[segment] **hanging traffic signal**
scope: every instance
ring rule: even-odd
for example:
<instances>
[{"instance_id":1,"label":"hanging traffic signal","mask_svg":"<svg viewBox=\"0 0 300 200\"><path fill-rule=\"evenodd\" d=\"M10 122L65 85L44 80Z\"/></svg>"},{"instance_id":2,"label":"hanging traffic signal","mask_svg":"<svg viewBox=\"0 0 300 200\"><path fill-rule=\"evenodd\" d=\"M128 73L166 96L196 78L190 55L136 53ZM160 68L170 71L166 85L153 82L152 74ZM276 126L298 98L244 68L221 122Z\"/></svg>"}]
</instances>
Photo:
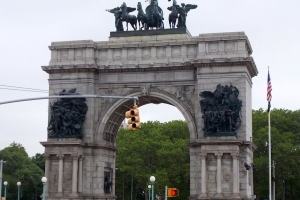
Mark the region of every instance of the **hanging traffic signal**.
<instances>
[{"instance_id":1,"label":"hanging traffic signal","mask_svg":"<svg viewBox=\"0 0 300 200\"><path fill-rule=\"evenodd\" d=\"M176 188L168 188L167 193L167 197L175 197L179 196L179 190Z\"/></svg>"},{"instance_id":2,"label":"hanging traffic signal","mask_svg":"<svg viewBox=\"0 0 300 200\"><path fill-rule=\"evenodd\" d=\"M141 128L139 113L139 111L137 105L134 105L130 110L125 113L125 116L128 120L128 125L129 125L127 129L130 130L137 130Z\"/></svg>"}]
</instances>

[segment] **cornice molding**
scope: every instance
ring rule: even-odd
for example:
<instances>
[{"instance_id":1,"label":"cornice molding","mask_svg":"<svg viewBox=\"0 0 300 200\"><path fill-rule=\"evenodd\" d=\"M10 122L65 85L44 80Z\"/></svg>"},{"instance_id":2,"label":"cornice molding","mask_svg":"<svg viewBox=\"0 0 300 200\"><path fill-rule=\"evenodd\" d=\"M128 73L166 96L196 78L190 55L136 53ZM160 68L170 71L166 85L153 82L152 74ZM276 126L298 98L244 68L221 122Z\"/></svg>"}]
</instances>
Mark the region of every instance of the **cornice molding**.
<instances>
[{"instance_id":1,"label":"cornice molding","mask_svg":"<svg viewBox=\"0 0 300 200\"><path fill-rule=\"evenodd\" d=\"M239 59L235 61L230 61L230 59L225 59L216 61L215 59L209 60L198 60L182 62L169 62L168 64L164 63L155 63L155 65L160 67L155 67L150 65L146 68L142 67L138 64L137 65L129 64L124 64L114 65L116 64L108 65L95 64L73 65L58 65L42 66L42 69L49 74L58 73L68 73L89 72L100 73L133 72L141 72L158 71L179 70L183 70L196 68L201 67L209 67L232 66L246 66L252 78L258 74L256 66L253 59L250 57L245 59ZM173 65L171 66L165 66L167 65Z\"/></svg>"},{"instance_id":2,"label":"cornice molding","mask_svg":"<svg viewBox=\"0 0 300 200\"><path fill-rule=\"evenodd\" d=\"M91 144L80 142L67 142L61 141L63 142L57 141L49 141L47 142L39 142L45 147L71 147L69 146L75 147L73 146L84 148L100 149L104 149L114 151L118 151L118 148L114 146L99 145Z\"/></svg>"}]
</instances>

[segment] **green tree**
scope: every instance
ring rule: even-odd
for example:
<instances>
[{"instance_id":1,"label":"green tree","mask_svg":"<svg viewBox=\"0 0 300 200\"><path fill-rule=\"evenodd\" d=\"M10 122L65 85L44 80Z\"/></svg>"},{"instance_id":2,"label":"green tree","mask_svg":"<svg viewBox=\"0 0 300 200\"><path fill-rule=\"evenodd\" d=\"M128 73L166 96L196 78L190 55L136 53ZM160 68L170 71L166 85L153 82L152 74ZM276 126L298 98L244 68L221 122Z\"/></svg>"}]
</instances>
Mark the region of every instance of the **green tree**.
<instances>
[{"instance_id":1,"label":"green tree","mask_svg":"<svg viewBox=\"0 0 300 200\"><path fill-rule=\"evenodd\" d=\"M156 177L155 186L155 194L164 196L164 189L165 185L178 188L180 191L180 196L176 199L187 199L189 195L189 150L187 146L189 139L189 133L186 122L180 121L174 121L166 123L154 122L142 123L142 129L135 131L130 131L123 129L120 130L117 137L117 145L119 149L116 160L116 164L118 168L116 175L116 193L119 199L129 199L131 195L130 193L132 181L133 179L133 195L134 199L148 199L148 186L150 183L149 179L152 174Z\"/></svg>"},{"instance_id":2,"label":"green tree","mask_svg":"<svg viewBox=\"0 0 300 200\"><path fill-rule=\"evenodd\" d=\"M276 177L275 181L276 187L276 199L284 199L284 195L288 199L300 199L300 180L299 182L300 174L299 168L300 160L300 151L299 147L300 141L300 110L293 111L282 109L275 109L271 111L271 136L272 158L276 163ZM257 149L254 153L254 161L256 168L254 172L254 179L255 193L261 197L268 197L269 191L269 169L268 146L268 114L261 109L259 110L253 110L253 139L254 143L257 147Z\"/></svg>"},{"instance_id":3,"label":"green tree","mask_svg":"<svg viewBox=\"0 0 300 200\"><path fill-rule=\"evenodd\" d=\"M7 161L4 166L3 171L3 180L8 181L7 190L7 199L17 199L17 182L19 181L21 182L20 193L21 199L28 199L28 200L40 195L42 191L42 187L41 178L43 177L44 173L28 156L24 148L21 144L13 143L9 146L0 151L0 159Z\"/></svg>"},{"instance_id":4,"label":"green tree","mask_svg":"<svg viewBox=\"0 0 300 200\"><path fill-rule=\"evenodd\" d=\"M45 172L45 159L44 154L36 153L36 155L31 158L34 164L38 166L39 168Z\"/></svg>"}]
</instances>

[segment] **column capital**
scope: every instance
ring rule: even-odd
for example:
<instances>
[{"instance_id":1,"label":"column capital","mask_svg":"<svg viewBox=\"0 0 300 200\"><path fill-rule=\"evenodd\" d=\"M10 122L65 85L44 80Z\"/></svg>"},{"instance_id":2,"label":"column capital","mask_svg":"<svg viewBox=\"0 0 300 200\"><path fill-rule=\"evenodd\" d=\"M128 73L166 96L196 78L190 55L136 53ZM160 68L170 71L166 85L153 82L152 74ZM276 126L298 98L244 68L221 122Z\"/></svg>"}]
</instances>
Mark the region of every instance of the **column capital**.
<instances>
[{"instance_id":1,"label":"column capital","mask_svg":"<svg viewBox=\"0 0 300 200\"><path fill-rule=\"evenodd\" d=\"M202 159L206 159L207 155L207 152L202 152L199 154Z\"/></svg>"},{"instance_id":2,"label":"column capital","mask_svg":"<svg viewBox=\"0 0 300 200\"><path fill-rule=\"evenodd\" d=\"M239 152L231 152L231 155L233 159L239 159Z\"/></svg>"},{"instance_id":3,"label":"column capital","mask_svg":"<svg viewBox=\"0 0 300 200\"><path fill-rule=\"evenodd\" d=\"M223 154L223 152L216 152L215 155L217 158L222 158Z\"/></svg>"},{"instance_id":4,"label":"column capital","mask_svg":"<svg viewBox=\"0 0 300 200\"><path fill-rule=\"evenodd\" d=\"M48 153L44 153L44 156L45 160L49 160L50 159L50 155L52 154Z\"/></svg>"},{"instance_id":5,"label":"column capital","mask_svg":"<svg viewBox=\"0 0 300 200\"><path fill-rule=\"evenodd\" d=\"M83 159L83 155L79 155L79 160L82 161Z\"/></svg>"},{"instance_id":6,"label":"column capital","mask_svg":"<svg viewBox=\"0 0 300 200\"><path fill-rule=\"evenodd\" d=\"M78 160L79 156L77 153L75 153L71 155L72 159L74 160Z\"/></svg>"},{"instance_id":7,"label":"column capital","mask_svg":"<svg viewBox=\"0 0 300 200\"><path fill-rule=\"evenodd\" d=\"M64 156L64 154L57 154L57 157L60 159L58 160L63 160Z\"/></svg>"}]
</instances>

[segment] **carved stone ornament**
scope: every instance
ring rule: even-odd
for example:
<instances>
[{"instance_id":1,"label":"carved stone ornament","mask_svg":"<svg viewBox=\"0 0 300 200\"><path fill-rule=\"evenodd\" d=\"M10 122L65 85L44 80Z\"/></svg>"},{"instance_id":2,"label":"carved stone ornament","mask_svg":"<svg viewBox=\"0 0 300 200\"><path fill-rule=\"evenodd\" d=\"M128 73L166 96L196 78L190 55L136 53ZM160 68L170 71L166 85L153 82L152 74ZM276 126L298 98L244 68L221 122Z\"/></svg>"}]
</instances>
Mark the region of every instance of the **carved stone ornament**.
<instances>
[{"instance_id":1,"label":"carved stone ornament","mask_svg":"<svg viewBox=\"0 0 300 200\"><path fill-rule=\"evenodd\" d=\"M57 100L54 104L50 104L51 115L48 127L48 134L49 138L83 138L82 127L83 123L85 119L88 108L86 102L85 104L86 98L62 98ZM68 91L62 90L59 94L60 96L71 95L80 95L79 93L75 93L76 89L75 88Z\"/></svg>"},{"instance_id":2,"label":"carved stone ornament","mask_svg":"<svg viewBox=\"0 0 300 200\"><path fill-rule=\"evenodd\" d=\"M230 85L231 86L225 85L226 86L217 85L215 92L205 91L200 93L201 100L200 101L202 116L204 120L204 130L205 136L237 136L236 130L240 127L241 123L241 113L242 101L238 99L239 94L239 90L235 87Z\"/></svg>"},{"instance_id":3,"label":"carved stone ornament","mask_svg":"<svg viewBox=\"0 0 300 200\"><path fill-rule=\"evenodd\" d=\"M223 175L223 179L227 182L231 180L232 178L232 174L229 170L225 170Z\"/></svg>"},{"instance_id":4,"label":"carved stone ornament","mask_svg":"<svg viewBox=\"0 0 300 200\"><path fill-rule=\"evenodd\" d=\"M209 172L208 175L208 180L212 182L214 182L216 179L216 173L214 172Z\"/></svg>"}]
</instances>

